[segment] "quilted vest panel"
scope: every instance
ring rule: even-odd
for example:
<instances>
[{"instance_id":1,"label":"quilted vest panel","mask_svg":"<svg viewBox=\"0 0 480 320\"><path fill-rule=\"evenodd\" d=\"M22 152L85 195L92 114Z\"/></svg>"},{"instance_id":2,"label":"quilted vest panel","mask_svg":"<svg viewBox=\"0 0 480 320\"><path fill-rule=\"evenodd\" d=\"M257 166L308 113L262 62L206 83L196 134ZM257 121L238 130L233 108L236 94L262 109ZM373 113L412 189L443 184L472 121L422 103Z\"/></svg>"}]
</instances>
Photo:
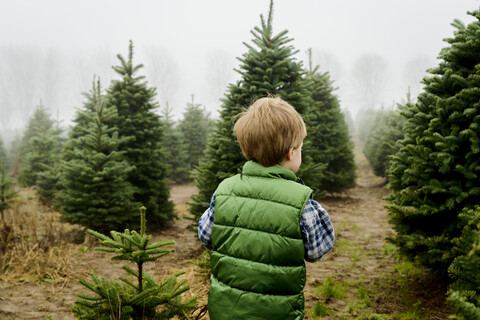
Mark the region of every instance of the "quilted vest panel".
<instances>
[{"instance_id":1,"label":"quilted vest panel","mask_svg":"<svg viewBox=\"0 0 480 320\"><path fill-rule=\"evenodd\" d=\"M293 172L281 166L264 167L250 160L243 166L242 173L225 180L219 185L216 192L214 225L212 231L212 249L211 260L212 272L209 296L209 312L211 320L224 319L304 319L304 302L303 289L305 285L306 275L304 260L304 248L300 228L300 219L305 205L312 192L311 189L297 182L297 178Z\"/></svg>"}]
</instances>

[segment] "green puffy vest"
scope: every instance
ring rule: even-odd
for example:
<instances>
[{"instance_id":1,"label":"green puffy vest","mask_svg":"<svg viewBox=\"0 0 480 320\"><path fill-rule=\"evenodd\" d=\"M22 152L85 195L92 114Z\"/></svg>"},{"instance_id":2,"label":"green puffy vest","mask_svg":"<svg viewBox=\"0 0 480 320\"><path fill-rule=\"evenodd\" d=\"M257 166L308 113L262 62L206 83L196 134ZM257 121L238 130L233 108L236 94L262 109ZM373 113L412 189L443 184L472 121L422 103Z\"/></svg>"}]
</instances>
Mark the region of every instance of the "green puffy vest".
<instances>
[{"instance_id":1,"label":"green puffy vest","mask_svg":"<svg viewBox=\"0 0 480 320\"><path fill-rule=\"evenodd\" d=\"M300 220L305 205L312 192L310 188L296 182L297 178L293 172L281 166L264 167L256 162L250 161L244 165L242 173L225 180L219 185L216 192L214 222L211 236L212 242L211 264L212 272L208 303L210 320L235 320L263 319L274 320L303 319L305 311L303 290L306 280L306 272L304 260L304 247L300 229Z\"/></svg>"}]
</instances>

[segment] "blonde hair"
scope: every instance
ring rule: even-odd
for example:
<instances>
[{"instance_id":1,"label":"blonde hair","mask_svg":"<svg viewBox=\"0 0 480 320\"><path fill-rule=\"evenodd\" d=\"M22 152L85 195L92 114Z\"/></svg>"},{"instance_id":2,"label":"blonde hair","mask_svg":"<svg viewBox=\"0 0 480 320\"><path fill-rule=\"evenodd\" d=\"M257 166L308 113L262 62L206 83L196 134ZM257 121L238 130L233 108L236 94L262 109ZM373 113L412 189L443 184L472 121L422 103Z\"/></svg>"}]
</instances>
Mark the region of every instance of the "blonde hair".
<instances>
[{"instance_id":1,"label":"blonde hair","mask_svg":"<svg viewBox=\"0 0 480 320\"><path fill-rule=\"evenodd\" d=\"M243 154L247 160L254 160L265 166L270 166L278 164L282 161L290 148L299 148L307 134L305 124L299 113L289 104L280 98L266 97L257 100L251 105L247 111L240 114L240 117L234 125L234 130L240 145Z\"/></svg>"}]
</instances>

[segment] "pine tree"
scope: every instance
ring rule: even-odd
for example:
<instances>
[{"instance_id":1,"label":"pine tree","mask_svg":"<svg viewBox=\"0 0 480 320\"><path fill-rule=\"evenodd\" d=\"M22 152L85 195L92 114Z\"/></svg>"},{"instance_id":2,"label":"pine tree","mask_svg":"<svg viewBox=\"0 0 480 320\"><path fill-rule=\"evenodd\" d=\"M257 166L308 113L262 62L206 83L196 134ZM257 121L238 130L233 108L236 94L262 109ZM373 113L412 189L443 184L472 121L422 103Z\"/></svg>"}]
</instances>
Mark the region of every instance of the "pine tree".
<instances>
[{"instance_id":1,"label":"pine tree","mask_svg":"<svg viewBox=\"0 0 480 320\"><path fill-rule=\"evenodd\" d=\"M187 314L196 307L196 297L184 302L182 300L181 294L190 289L185 283L187 280L178 281L178 276L184 272L176 273L161 283L157 283L153 277L143 270L144 263L155 261L175 250L172 249L163 249L164 246L174 244L174 241L151 243L152 236L146 234L146 226L145 207L141 207L141 232L126 230L122 233L111 231L111 238L92 230L86 231L91 235L97 238L104 247L95 248L97 250L116 254L111 260L129 261L137 265L137 271L125 265L123 269L137 280L136 283L122 276L118 282L99 277L95 272L91 272L92 283L82 278L79 282L96 295L78 294L79 298L74 303L74 313L78 318L95 320L100 319L135 319L170 319L176 316L179 319L188 319Z\"/></svg>"},{"instance_id":2,"label":"pine tree","mask_svg":"<svg viewBox=\"0 0 480 320\"><path fill-rule=\"evenodd\" d=\"M57 191L60 187L59 183L61 175L60 170L61 153L56 153L54 156L54 161L49 165L44 165L42 171L38 173L37 180L37 187L36 193L40 202L45 205L49 206L53 205L54 198Z\"/></svg>"},{"instance_id":3,"label":"pine tree","mask_svg":"<svg viewBox=\"0 0 480 320\"><path fill-rule=\"evenodd\" d=\"M391 202L389 206L390 221L397 233L393 241L404 255L434 269L444 272L461 251L457 247L456 241L464 225L458 214L464 209L472 209L480 197L480 138L480 79L477 75L480 65L480 36L478 32L480 25L480 12L476 11L470 14L476 19L467 26L457 20L452 24L456 29L454 37L446 40L450 44L440 52L440 65L430 71L432 75L424 78L424 92L420 94L415 105L410 106L404 113L406 120L404 127L405 138L401 142L402 148L393 158L389 171L390 185L393 192L388 198Z\"/></svg>"},{"instance_id":4,"label":"pine tree","mask_svg":"<svg viewBox=\"0 0 480 320\"><path fill-rule=\"evenodd\" d=\"M154 112L158 106L154 99L156 89L147 87L147 83L143 81L144 76L136 76L137 71L144 65L133 65L133 45L130 40L128 60L119 54L120 65L113 68L123 79L113 81L107 91L106 101L109 106L116 108L118 116L106 124L117 127L119 136L129 138L120 144L120 150L125 151L125 159L136 168L128 173L128 181L135 187L134 200L148 207L151 213L150 223L157 227L163 226L165 222L174 216L173 204L169 199L169 189L167 182L163 151L161 146L164 130L159 116Z\"/></svg>"},{"instance_id":5,"label":"pine tree","mask_svg":"<svg viewBox=\"0 0 480 320\"><path fill-rule=\"evenodd\" d=\"M17 148L16 153L18 161L21 163L25 156L30 150L30 144L32 139L37 136L42 132L45 132L55 126L55 120L53 120L45 107L40 100L39 105L35 109L34 113L29 119L27 126L24 132L21 140Z\"/></svg>"},{"instance_id":6,"label":"pine tree","mask_svg":"<svg viewBox=\"0 0 480 320\"><path fill-rule=\"evenodd\" d=\"M176 127L173 119L172 110L167 103L165 107L162 110L162 121L165 127L165 131L162 144L164 152L165 166L166 164L168 175L168 180L174 183L184 183L191 180L190 175L190 169L188 164L188 160L185 143L180 130Z\"/></svg>"},{"instance_id":7,"label":"pine tree","mask_svg":"<svg viewBox=\"0 0 480 320\"><path fill-rule=\"evenodd\" d=\"M316 190L330 192L341 192L351 187L355 186L355 167L353 151L353 145L349 137L348 128L341 110L337 96L333 94L334 89L333 84L328 73L320 73L318 65L312 69L311 54L311 48L309 51L309 69L306 75L308 86L307 86L313 102L306 117L305 117L308 133L306 140L311 143L311 150L309 154L314 163L318 163L326 164L326 168L322 171L323 179L316 181L316 185L309 185Z\"/></svg>"},{"instance_id":8,"label":"pine tree","mask_svg":"<svg viewBox=\"0 0 480 320\"><path fill-rule=\"evenodd\" d=\"M124 151L119 151L119 145L127 139L119 137L117 128L107 126L106 122L112 122L113 117L117 117L115 108L109 108L102 100L100 92L100 85L98 84L96 89L96 99L97 103L94 114L86 105L86 110L79 110L84 114L75 118L90 119L86 134L76 137L72 134L66 144L60 170L60 190L55 193L55 203L61 212L65 221L81 225L103 231L111 229L122 229L131 225L137 220L136 208L140 205L133 200L134 188L127 180L128 175L134 168L125 160ZM78 124L84 130L86 125L82 122Z\"/></svg>"},{"instance_id":9,"label":"pine tree","mask_svg":"<svg viewBox=\"0 0 480 320\"><path fill-rule=\"evenodd\" d=\"M188 103L183 113L183 117L179 122L178 127L181 132L186 145L187 161L188 170L191 171L198 165L199 161L202 157L206 147L209 134L214 125L209 114L201 104L196 104L194 101L194 97L192 94L192 102Z\"/></svg>"},{"instance_id":10,"label":"pine tree","mask_svg":"<svg viewBox=\"0 0 480 320\"><path fill-rule=\"evenodd\" d=\"M18 175L20 166L19 161L18 149L21 143L21 139L20 135L16 134L10 144L10 147L7 154L7 164L6 166L11 173L12 177L16 177Z\"/></svg>"},{"instance_id":11,"label":"pine tree","mask_svg":"<svg viewBox=\"0 0 480 320\"><path fill-rule=\"evenodd\" d=\"M37 184L40 173L46 170L53 165L58 160L62 141L60 136L62 131L58 124L52 119L44 108L40 107L35 112L30 121L19 149L22 165L19 174L17 178L20 183L27 186L32 186Z\"/></svg>"},{"instance_id":12,"label":"pine tree","mask_svg":"<svg viewBox=\"0 0 480 320\"><path fill-rule=\"evenodd\" d=\"M4 215L4 211L10 207L13 200L17 194L13 187L13 183L7 173L5 163L0 162L0 210L2 221L5 222Z\"/></svg>"},{"instance_id":13,"label":"pine tree","mask_svg":"<svg viewBox=\"0 0 480 320\"><path fill-rule=\"evenodd\" d=\"M409 95L406 101L397 105L397 110L376 110L375 125L370 131L367 136L363 152L374 170L375 175L382 177L386 177L386 170L389 168L391 156L395 155L400 149L400 145L399 141L403 139L404 135L402 130L404 121L405 120L401 113L408 108L412 106L412 102Z\"/></svg>"},{"instance_id":14,"label":"pine tree","mask_svg":"<svg viewBox=\"0 0 480 320\"><path fill-rule=\"evenodd\" d=\"M220 118L212 132L203 158L194 172L195 183L199 189L199 194L193 196L193 201L190 211L198 218L208 206L213 193L220 182L224 179L238 173L245 162L238 143L233 134L233 123L236 116L256 100L269 94L277 96L291 104L301 114L306 113L310 98L302 77L304 73L302 64L293 57L298 52L288 43L293 40L286 36L287 29L274 36L272 29L273 4L271 1L269 14L266 22L261 15L261 25L252 31L253 39L253 45L244 43L249 50L239 59L241 63L237 71L242 78L234 84L229 85L221 107ZM308 155L304 155L305 160Z\"/></svg>"},{"instance_id":15,"label":"pine tree","mask_svg":"<svg viewBox=\"0 0 480 320\"><path fill-rule=\"evenodd\" d=\"M342 109L342 112L344 115L345 122L347 126L350 137L352 137L355 133L355 127L353 119L351 113L348 109Z\"/></svg>"},{"instance_id":16,"label":"pine tree","mask_svg":"<svg viewBox=\"0 0 480 320\"><path fill-rule=\"evenodd\" d=\"M92 114L96 113L97 106L101 104L101 102L104 98L100 86L100 82L101 82L99 77L94 76L91 89L87 92L82 93L83 97L85 98L85 102L83 103L82 108L78 109L74 117L73 121L75 124L71 129L69 133L69 138L74 139L88 134L92 119L91 120Z\"/></svg>"},{"instance_id":17,"label":"pine tree","mask_svg":"<svg viewBox=\"0 0 480 320\"><path fill-rule=\"evenodd\" d=\"M365 142L367 138L369 132L375 127L375 123L376 111L374 108L361 108L358 112L355 119L355 128L356 136L360 141Z\"/></svg>"},{"instance_id":18,"label":"pine tree","mask_svg":"<svg viewBox=\"0 0 480 320\"><path fill-rule=\"evenodd\" d=\"M454 260L448 270L450 275L455 281L451 286L449 293L449 300L453 305L457 311L455 317L451 317L451 319L463 320L480 319L480 277L478 268L480 264L480 206L477 206L473 209L469 209L463 210L459 217L465 226L460 236L457 240L456 247L462 251Z\"/></svg>"},{"instance_id":19,"label":"pine tree","mask_svg":"<svg viewBox=\"0 0 480 320\"><path fill-rule=\"evenodd\" d=\"M3 140L0 135L0 165L3 164L7 165L7 153L4 146Z\"/></svg>"}]
</instances>

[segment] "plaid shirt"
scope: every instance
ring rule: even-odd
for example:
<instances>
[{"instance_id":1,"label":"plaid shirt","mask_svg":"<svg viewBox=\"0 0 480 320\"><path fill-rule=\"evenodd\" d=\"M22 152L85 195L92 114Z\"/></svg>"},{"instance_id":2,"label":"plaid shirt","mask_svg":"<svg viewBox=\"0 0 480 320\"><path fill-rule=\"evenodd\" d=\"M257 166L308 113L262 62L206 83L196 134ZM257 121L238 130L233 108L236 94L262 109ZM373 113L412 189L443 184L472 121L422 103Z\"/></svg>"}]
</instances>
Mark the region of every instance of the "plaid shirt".
<instances>
[{"instance_id":1,"label":"plaid shirt","mask_svg":"<svg viewBox=\"0 0 480 320\"><path fill-rule=\"evenodd\" d=\"M300 222L300 227L305 249L305 260L311 262L317 261L333 247L334 241L334 229L327 212L322 207L317 201L309 198L305 206ZM214 222L215 200L216 195L214 194L211 200L210 206L203 214L198 223L198 234L201 241L206 248L211 248L211 233Z\"/></svg>"}]
</instances>

